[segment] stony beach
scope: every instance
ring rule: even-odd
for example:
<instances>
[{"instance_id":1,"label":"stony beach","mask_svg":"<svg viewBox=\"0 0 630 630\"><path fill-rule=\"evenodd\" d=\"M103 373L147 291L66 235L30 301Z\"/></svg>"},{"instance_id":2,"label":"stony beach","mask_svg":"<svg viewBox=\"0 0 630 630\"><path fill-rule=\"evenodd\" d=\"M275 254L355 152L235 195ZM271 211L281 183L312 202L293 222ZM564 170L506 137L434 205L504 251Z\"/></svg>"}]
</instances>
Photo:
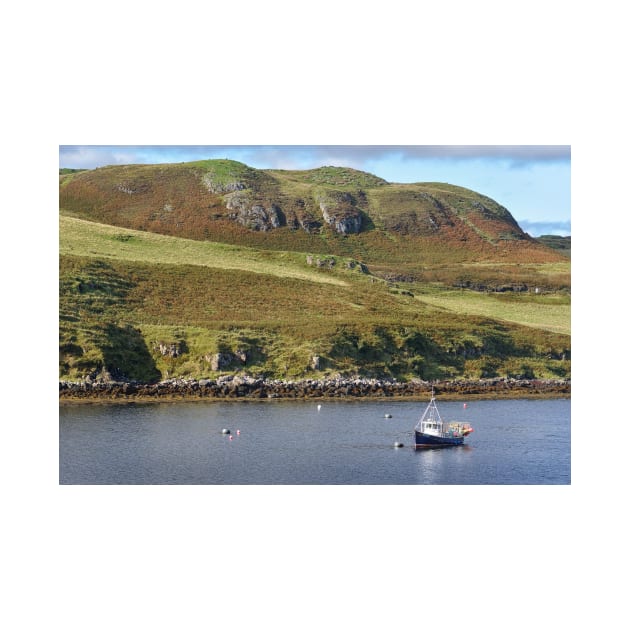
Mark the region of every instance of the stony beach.
<instances>
[{"instance_id":1,"label":"stony beach","mask_svg":"<svg viewBox=\"0 0 630 630\"><path fill-rule=\"evenodd\" d=\"M402 382L394 380L359 378L334 378L322 380L269 380L245 376L224 376L215 380L209 379L192 380L172 379L150 384L135 382L82 382L78 383L59 381L59 401L124 401L190 399L245 400L342 398L386 398L393 397L426 399L432 390L444 400L463 397L478 398L570 397L570 379L539 380L533 379L494 378L474 380L459 380L432 382L417 380Z\"/></svg>"}]
</instances>

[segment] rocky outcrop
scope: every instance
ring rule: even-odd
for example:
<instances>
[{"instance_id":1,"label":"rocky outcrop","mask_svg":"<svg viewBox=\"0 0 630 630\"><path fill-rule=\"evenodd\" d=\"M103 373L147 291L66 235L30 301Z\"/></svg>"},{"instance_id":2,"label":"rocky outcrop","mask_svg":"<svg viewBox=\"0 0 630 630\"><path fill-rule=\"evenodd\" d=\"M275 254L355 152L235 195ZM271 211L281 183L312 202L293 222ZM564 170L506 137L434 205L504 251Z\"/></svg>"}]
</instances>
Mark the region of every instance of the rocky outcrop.
<instances>
[{"instance_id":1,"label":"rocky outcrop","mask_svg":"<svg viewBox=\"0 0 630 630\"><path fill-rule=\"evenodd\" d=\"M404 397L425 397L434 389L436 395L460 397L494 398L541 397L570 397L571 385L570 379L536 380L501 378L431 382L418 380L403 382L391 380L356 378L334 378L322 380L306 380L296 381L268 380L246 376L224 376L215 380L209 379L194 380L172 379L153 384L130 382L59 382L59 395L61 399L75 399L112 398L117 399L152 398L183 398L188 397L216 399L246 398L253 399L286 398L290 399L311 398Z\"/></svg>"},{"instance_id":2,"label":"rocky outcrop","mask_svg":"<svg viewBox=\"0 0 630 630\"><path fill-rule=\"evenodd\" d=\"M319 268L326 268L331 269L335 267L336 263L336 259L332 256L324 257L314 257L311 255L306 256L306 261L309 266L315 266Z\"/></svg>"},{"instance_id":3,"label":"rocky outcrop","mask_svg":"<svg viewBox=\"0 0 630 630\"><path fill-rule=\"evenodd\" d=\"M259 204L253 203L247 193L236 192L226 196L226 207L230 210L236 210L229 217L249 229L257 231L267 231L271 229L280 227L286 223L284 216L279 206L273 203L266 208Z\"/></svg>"},{"instance_id":4,"label":"rocky outcrop","mask_svg":"<svg viewBox=\"0 0 630 630\"><path fill-rule=\"evenodd\" d=\"M222 352L211 355L207 355L203 358L210 363L211 370L215 372L224 370L236 363L242 365L246 364L249 357L248 351L239 349L232 353Z\"/></svg>"},{"instance_id":5,"label":"rocky outcrop","mask_svg":"<svg viewBox=\"0 0 630 630\"><path fill-rule=\"evenodd\" d=\"M362 218L360 210L356 206L356 200L351 194L344 192L328 192L325 194L320 194L317 198L324 220L337 232L341 234L353 234L357 233L361 230L362 222Z\"/></svg>"},{"instance_id":6,"label":"rocky outcrop","mask_svg":"<svg viewBox=\"0 0 630 630\"><path fill-rule=\"evenodd\" d=\"M317 234L321 231L322 223L316 219L309 215L304 215L299 217L298 221L300 226L303 230L309 234Z\"/></svg>"},{"instance_id":7,"label":"rocky outcrop","mask_svg":"<svg viewBox=\"0 0 630 630\"><path fill-rule=\"evenodd\" d=\"M358 269L362 273L367 274L370 272L369 271L368 267L364 264L354 260L350 260L345 263L346 268L351 270Z\"/></svg>"},{"instance_id":8,"label":"rocky outcrop","mask_svg":"<svg viewBox=\"0 0 630 630\"><path fill-rule=\"evenodd\" d=\"M185 350L184 344L181 342L167 343L169 342L157 342L154 346L155 350L160 352L161 356L167 356L172 358L176 358L180 356Z\"/></svg>"},{"instance_id":9,"label":"rocky outcrop","mask_svg":"<svg viewBox=\"0 0 630 630\"><path fill-rule=\"evenodd\" d=\"M341 234L352 234L357 233L361 230L362 220L361 216L358 212L341 216L337 215L326 206L322 206L322 213L325 221L332 226L335 231Z\"/></svg>"},{"instance_id":10,"label":"rocky outcrop","mask_svg":"<svg viewBox=\"0 0 630 630\"><path fill-rule=\"evenodd\" d=\"M212 371L219 371L224 369L228 367L232 361L232 355L223 353L217 353L211 356L207 356L206 358L210 363L210 367Z\"/></svg>"},{"instance_id":11,"label":"rocky outcrop","mask_svg":"<svg viewBox=\"0 0 630 630\"><path fill-rule=\"evenodd\" d=\"M309 234L319 233L324 223L340 234L355 234L360 232L362 227L362 212L357 206L357 198L349 193L337 191L328 191L319 193L314 197L322 216L317 216L317 210L311 207L307 208L306 202L302 199L293 200L285 214L277 202L263 202L253 199L257 194L244 187L236 187L223 197L227 208L232 212L229 217L249 229L262 232L286 225L295 229L299 226Z\"/></svg>"},{"instance_id":12,"label":"rocky outcrop","mask_svg":"<svg viewBox=\"0 0 630 630\"><path fill-rule=\"evenodd\" d=\"M202 182L209 192L217 194L222 194L242 190L246 188L246 184L235 179L230 181L220 181L211 173L207 173L202 176Z\"/></svg>"}]
</instances>

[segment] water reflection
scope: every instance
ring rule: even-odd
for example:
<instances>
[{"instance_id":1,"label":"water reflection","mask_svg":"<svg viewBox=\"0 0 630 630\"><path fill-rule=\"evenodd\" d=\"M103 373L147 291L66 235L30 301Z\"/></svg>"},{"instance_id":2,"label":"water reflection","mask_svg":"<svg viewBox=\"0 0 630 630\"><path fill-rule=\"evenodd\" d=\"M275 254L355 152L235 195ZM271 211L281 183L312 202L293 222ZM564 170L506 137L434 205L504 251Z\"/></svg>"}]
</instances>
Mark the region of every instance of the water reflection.
<instances>
[{"instance_id":1,"label":"water reflection","mask_svg":"<svg viewBox=\"0 0 630 630\"><path fill-rule=\"evenodd\" d=\"M466 444L461 446L447 447L429 447L413 448L416 459L417 484L439 484L454 483L458 484L471 483L466 474L467 460L471 459L475 450L471 445Z\"/></svg>"}]
</instances>

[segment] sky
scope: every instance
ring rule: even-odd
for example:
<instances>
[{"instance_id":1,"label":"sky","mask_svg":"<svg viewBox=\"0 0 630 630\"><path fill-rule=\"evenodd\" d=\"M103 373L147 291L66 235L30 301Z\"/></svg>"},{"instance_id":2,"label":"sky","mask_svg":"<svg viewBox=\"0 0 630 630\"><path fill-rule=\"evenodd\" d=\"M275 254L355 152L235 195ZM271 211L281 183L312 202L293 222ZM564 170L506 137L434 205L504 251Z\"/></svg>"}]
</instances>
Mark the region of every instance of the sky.
<instances>
[{"instance_id":1,"label":"sky","mask_svg":"<svg viewBox=\"0 0 630 630\"><path fill-rule=\"evenodd\" d=\"M237 160L255 168L306 169L329 165L350 167L372 173L390 182L404 183L417 182L443 182L469 188L490 197L508 209L524 231L536 237L542 234L571 235L571 150L569 145L206 145L59 145L59 166L69 168L93 168L106 165L170 163L215 158L227 158Z\"/></svg>"}]
</instances>

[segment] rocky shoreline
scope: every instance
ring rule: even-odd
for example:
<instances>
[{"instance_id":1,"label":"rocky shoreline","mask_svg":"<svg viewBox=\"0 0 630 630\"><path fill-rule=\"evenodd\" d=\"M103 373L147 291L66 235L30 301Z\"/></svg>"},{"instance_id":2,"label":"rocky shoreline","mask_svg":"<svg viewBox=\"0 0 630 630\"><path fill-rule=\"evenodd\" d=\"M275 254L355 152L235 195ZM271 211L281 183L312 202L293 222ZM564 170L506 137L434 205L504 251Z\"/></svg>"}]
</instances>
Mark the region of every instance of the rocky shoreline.
<instances>
[{"instance_id":1,"label":"rocky shoreline","mask_svg":"<svg viewBox=\"0 0 630 630\"><path fill-rule=\"evenodd\" d=\"M59 396L61 401L117 400L121 401L187 399L238 399L253 400L258 399L365 398L385 398L394 397L426 399L433 387L436 394L444 399L463 397L486 398L555 397L570 397L570 379L557 379L549 380L531 379L495 378L474 380L430 381L413 380L406 382L383 379L351 378L337 378L322 380L302 380L296 381L268 380L244 376L224 376L215 380L207 379L194 380L172 379L151 384L135 382L59 382Z\"/></svg>"}]
</instances>

